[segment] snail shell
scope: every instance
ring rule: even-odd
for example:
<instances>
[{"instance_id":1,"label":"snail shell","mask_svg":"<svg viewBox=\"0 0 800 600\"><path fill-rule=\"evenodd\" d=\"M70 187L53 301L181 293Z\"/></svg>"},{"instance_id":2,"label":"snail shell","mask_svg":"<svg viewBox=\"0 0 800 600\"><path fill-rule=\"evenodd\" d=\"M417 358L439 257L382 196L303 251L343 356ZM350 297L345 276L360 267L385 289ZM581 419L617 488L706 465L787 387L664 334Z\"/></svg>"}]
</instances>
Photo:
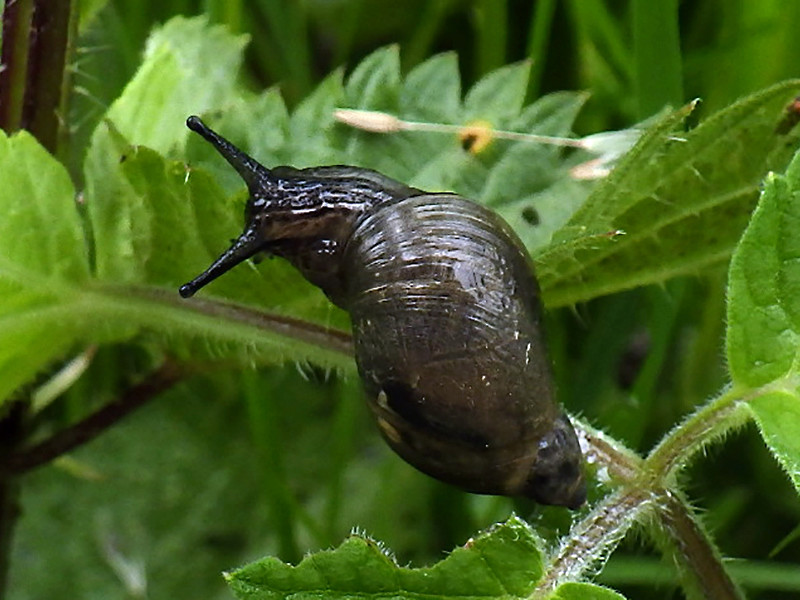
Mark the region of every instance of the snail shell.
<instances>
[{"instance_id":1,"label":"snail shell","mask_svg":"<svg viewBox=\"0 0 800 600\"><path fill-rule=\"evenodd\" d=\"M189 117L187 125L212 143L245 180L249 189L245 231L219 259L194 280L179 289L185 298L235 265L260 252L284 257L351 317L356 361L370 407L385 441L409 463L429 475L475 493L525 496L543 503L578 508L586 497L580 448L573 428L556 401L542 333L542 310L531 260L517 236L499 216L478 204L452 194L430 194L402 184L371 170L342 166L295 169L286 166L268 170L207 127L196 117Z\"/></svg>"}]
</instances>

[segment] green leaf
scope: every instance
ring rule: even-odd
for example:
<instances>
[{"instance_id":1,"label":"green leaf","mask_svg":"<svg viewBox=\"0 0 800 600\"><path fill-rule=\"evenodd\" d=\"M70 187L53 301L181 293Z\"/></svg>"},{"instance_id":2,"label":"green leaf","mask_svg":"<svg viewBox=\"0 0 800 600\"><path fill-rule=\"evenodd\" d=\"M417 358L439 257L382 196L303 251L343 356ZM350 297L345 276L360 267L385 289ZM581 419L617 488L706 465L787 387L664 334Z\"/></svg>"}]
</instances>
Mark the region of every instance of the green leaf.
<instances>
[{"instance_id":1,"label":"green leaf","mask_svg":"<svg viewBox=\"0 0 800 600\"><path fill-rule=\"evenodd\" d=\"M187 354L195 358L209 354L209 343L212 355L274 363L289 359L310 360L323 364L351 367L350 358L323 351L314 342L297 345L284 335L327 328L334 332L345 328L346 318L325 299L321 291L308 284L285 261L272 261L257 268L251 262L231 272L220 285L212 283L202 301L185 302L177 296L178 287L196 275L225 249L228 239L240 233L242 204L231 205L208 174L201 170L188 170L184 164L167 160L148 148L129 145L119 134L110 129L93 148L101 156L86 163L100 172L87 171L87 202L94 232L97 276L102 286L94 286L95 310L104 314L107 322L126 326L131 334L138 329L157 331L168 339L174 352L185 346L177 341L196 338L204 342ZM260 306L260 316L249 309L233 310L229 305L212 302L218 288L241 305ZM287 319L276 314L284 311L297 319L287 331ZM151 290L135 292L145 283Z\"/></svg>"},{"instance_id":2,"label":"green leaf","mask_svg":"<svg viewBox=\"0 0 800 600\"><path fill-rule=\"evenodd\" d=\"M456 136L433 133L415 132L382 137L386 141L379 151L386 158L376 168L421 189L435 191L455 189L452 184L445 183L447 174L454 172L451 163L463 163L466 155L457 144ZM433 57L414 68L404 80L400 94L397 114L404 119L414 121L457 124L461 123L462 102L460 77L456 55L452 52Z\"/></svg>"},{"instance_id":3,"label":"green leaf","mask_svg":"<svg viewBox=\"0 0 800 600\"><path fill-rule=\"evenodd\" d=\"M735 383L754 388L788 376L797 372L798 348L800 340L800 246L797 241L800 222L800 154L791 164L785 176L772 175L768 178L759 204L747 229L738 246L730 267L727 347L729 367Z\"/></svg>"},{"instance_id":4,"label":"green leaf","mask_svg":"<svg viewBox=\"0 0 800 600\"><path fill-rule=\"evenodd\" d=\"M88 275L88 263L83 232L76 208L75 190L67 172L31 135L24 131L10 137L0 130L0 160L2 164L3 184L0 188L0 200L3 217L0 221L0 252L4 276L16 277L20 274L12 272L14 267L25 267L35 281L29 282L22 278L15 280L14 284L29 285L39 291L48 291L50 281L62 280L85 281ZM9 300L4 294L3 300Z\"/></svg>"},{"instance_id":5,"label":"green leaf","mask_svg":"<svg viewBox=\"0 0 800 600\"><path fill-rule=\"evenodd\" d=\"M0 164L4 177L0 200L5 217L0 225L0 324L0 398L4 398L56 360L84 344L127 340L136 334L156 336L164 350L197 360L203 357L265 363L312 360L318 364L353 369L346 329L346 317L284 262L262 266L263 276L252 267L235 270L225 282L240 306L214 300L214 288L202 301L188 302L179 299L176 288L208 265L240 228L239 205L233 212L215 182L203 171L188 171L183 163L167 160L148 148L129 145L120 134L109 128L93 149L100 154L87 162L87 191L80 198L86 205L94 240L95 277L90 276L87 247L75 203L75 193L66 171L25 132L9 138L0 133ZM262 307L258 312L244 306L244 302ZM286 311L292 318L276 314Z\"/></svg>"},{"instance_id":6,"label":"green leaf","mask_svg":"<svg viewBox=\"0 0 800 600\"><path fill-rule=\"evenodd\" d=\"M372 110L396 111L400 81L400 63L398 46L394 45L377 50L360 62L348 79L345 89L347 106L353 108L368 108Z\"/></svg>"},{"instance_id":7,"label":"green leaf","mask_svg":"<svg viewBox=\"0 0 800 600\"><path fill-rule=\"evenodd\" d=\"M524 104L530 71L530 63L526 61L517 64L505 66L483 77L468 92L464 101L464 120L485 120L490 122L493 127L504 127L507 122L517 118Z\"/></svg>"},{"instance_id":8,"label":"green leaf","mask_svg":"<svg viewBox=\"0 0 800 600\"><path fill-rule=\"evenodd\" d=\"M576 583L563 584L548 598L551 600L624 600L623 596L612 590L598 586L586 583Z\"/></svg>"},{"instance_id":9,"label":"green leaf","mask_svg":"<svg viewBox=\"0 0 800 600\"><path fill-rule=\"evenodd\" d=\"M800 391L796 385L792 390L769 392L752 399L749 404L764 440L786 472L796 489L800 492Z\"/></svg>"},{"instance_id":10,"label":"green leaf","mask_svg":"<svg viewBox=\"0 0 800 600\"><path fill-rule=\"evenodd\" d=\"M231 36L223 26L210 26L206 17L185 18L177 16L150 35L145 52L144 61L121 95L112 105L106 116L130 142L146 145L163 153L181 153L189 132L184 125L186 117L192 114L201 114L212 108L218 109L234 101L238 95L235 85L244 46L247 40L246 36Z\"/></svg>"},{"instance_id":11,"label":"green leaf","mask_svg":"<svg viewBox=\"0 0 800 600\"><path fill-rule=\"evenodd\" d=\"M341 69L332 73L308 96L300 104L292 114L290 119L288 157L289 164L299 168L342 162L341 158L336 159L337 153L333 150L337 147L343 126L336 124L333 117L334 110L343 105L345 96Z\"/></svg>"},{"instance_id":12,"label":"green leaf","mask_svg":"<svg viewBox=\"0 0 800 600\"><path fill-rule=\"evenodd\" d=\"M783 136L775 131L787 103L800 92L800 82L793 80L753 94L714 115L687 134L678 131L690 109L667 116L641 139L568 222L554 237L552 243L535 255L546 304L553 306L567 305L637 286L664 281L677 275L693 273L726 260L744 229L758 197L758 186L768 170L783 170L799 144L797 131Z\"/></svg>"},{"instance_id":13,"label":"green leaf","mask_svg":"<svg viewBox=\"0 0 800 600\"><path fill-rule=\"evenodd\" d=\"M352 536L336 549L309 555L297 566L288 565L274 558L267 558L227 574L228 581L239 598L271 600L282 598L333 598L372 597L417 598L421 596L432 598L462 597L479 598L522 598L528 596L542 573L542 558L538 539L525 522L513 516L505 523L476 537L434 566L427 568L400 568L379 544L362 536Z\"/></svg>"},{"instance_id":14,"label":"green leaf","mask_svg":"<svg viewBox=\"0 0 800 600\"><path fill-rule=\"evenodd\" d=\"M385 111L393 114L397 113L401 82L399 51L398 46L388 46L372 53L358 65L348 79L345 88L345 97L343 106L350 108ZM409 153L403 148L405 140L401 137L379 135L353 130L349 130L350 135L340 137L338 141L341 149L337 162L342 162L341 158L342 154L347 157L346 161L377 170L393 177L399 178L404 158ZM344 133L347 129L340 125L339 132Z\"/></svg>"},{"instance_id":15,"label":"green leaf","mask_svg":"<svg viewBox=\"0 0 800 600\"><path fill-rule=\"evenodd\" d=\"M565 137L571 135L573 124L588 97L587 93L563 91L551 93L539 98L532 104L522 109L510 124L510 128L516 131L524 131L541 135L560 136ZM559 152L558 147L540 144L543 148L547 148L555 153ZM522 144L526 146L530 144Z\"/></svg>"},{"instance_id":16,"label":"green leaf","mask_svg":"<svg viewBox=\"0 0 800 600\"><path fill-rule=\"evenodd\" d=\"M434 56L417 66L406 76L400 96L400 113L404 119L448 123L459 123L461 119L461 86L457 54L450 52Z\"/></svg>"},{"instance_id":17,"label":"green leaf","mask_svg":"<svg viewBox=\"0 0 800 600\"><path fill-rule=\"evenodd\" d=\"M361 535L353 535L334 550L321 551L307 556L296 567L271 557L249 564L225 576L237 597L249 600L267 600L317 598L333 599L355 598L459 598L511 600L530 597L543 573L541 542L527 523L513 515L508 520L477 536L433 566L422 568L400 567L381 544ZM567 583L560 586L549 598L560 600L596 599L601 600L618 600L623 597L608 589L586 583Z\"/></svg>"},{"instance_id":18,"label":"green leaf","mask_svg":"<svg viewBox=\"0 0 800 600\"><path fill-rule=\"evenodd\" d=\"M750 405L763 438L790 477L796 488L800 490L800 344L800 248L797 232L800 225L800 152L783 175L772 175L768 178L760 202L731 262L729 275L727 349L729 368L735 385L745 390L752 389Z\"/></svg>"},{"instance_id":19,"label":"green leaf","mask_svg":"<svg viewBox=\"0 0 800 600\"><path fill-rule=\"evenodd\" d=\"M75 191L65 169L29 134L23 131L9 138L0 130L0 171L4 175L0 189L0 293L0 401L55 359L65 354L74 344L87 318L75 289L87 281L89 273L86 245L75 202Z\"/></svg>"}]
</instances>

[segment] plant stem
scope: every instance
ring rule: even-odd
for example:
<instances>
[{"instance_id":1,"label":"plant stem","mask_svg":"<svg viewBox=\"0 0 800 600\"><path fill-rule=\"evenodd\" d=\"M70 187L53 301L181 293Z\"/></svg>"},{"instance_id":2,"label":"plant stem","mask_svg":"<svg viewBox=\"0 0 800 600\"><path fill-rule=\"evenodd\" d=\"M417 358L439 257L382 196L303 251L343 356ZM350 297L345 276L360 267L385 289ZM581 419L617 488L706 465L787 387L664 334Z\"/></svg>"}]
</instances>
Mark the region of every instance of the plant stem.
<instances>
[{"instance_id":1,"label":"plant stem","mask_svg":"<svg viewBox=\"0 0 800 600\"><path fill-rule=\"evenodd\" d=\"M67 100L69 96L70 72L66 67L72 37L70 27L77 28L77 15L72 2L65 0L54 2L46 0L37 0L34 12L31 36L33 40L29 61L28 84L25 94L26 102L23 126L31 131L41 144L53 154L58 156L62 154L59 142L66 139L66 122Z\"/></svg>"},{"instance_id":2,"label":"plant stem","mask_svg":"<svg viewBox=\"0 0 800 600\"><path fill-rule=\"evenodd\" d=\"M3 68L0 72L0 128L9 133L16 131L22 127L23 110L28 69L30 34L34 8L34 0L20 0L16 2L5 3L2 17L2 52Z\"/></svg>"},{"instance_id":3,"label":"plant stem","mask_svg":"<svg viewBox=\"0 0 800 600\"><path fill-rule=\"evenodd\" d=\"M100 289L103 296L116 297L128 299L141 299L158 302L169 308L177 308L183 315L188 311L205 315L219 321L223 320L247 325L256 329L278 334L305 343L321 347L347 357L352 357L353 353L352 336L347 332L322 326L312 322L269 312L218 299L193 298L189 301L180 299L176 293L163 289L105 284Z\"/></svg>"},{"instance_id":4,"label":"plant stem","mask_svg":"<svg viewBox=\"0 0 800 600\"><path fill-rule=\"evenodd\" d=\"M608 477L622 485L619 489L605 498L591 513L575 525L559 549L551 558L543 576L530 598L534 600L545 598L562 583L579 580L585 573L604 560L635 523L654 514L659 526L667 532L676 549L676 558L704 598L715 600L739 600L742 594L724 569L720 556L685 502L668 486L678 468L685 465L691 456L712 440L746 422L748 414L740 392L729 390L693 414L666 436L646 460L579 420L573 419L588 462L606 470Z\"/></svg>"},{"instance_id":5,"label":"plant stem","mask_svg":"<svg viewBox=\"0 0 800 600\"><path fill-rule=\"evenodd\" d=\"M130 388L114 401L106 405L77 423L56 433L49 438L29 448L15 451L0 462L0 481L14 477L46 464L59 457L94 439L110 427L176 383L186 374L171 361L167 361L157 370L148 376L145 380Z\"/></svg>"},{"instance_id":6,"label":"plant stem","mask_svg":"<svg viewBox=\"0 0 800 600\"><path fill-rule=\"evenodd\" d=\"M0 126L9 133L23 128L29 130L49 152L58 155L59 143L65 140L65 115L69 93L69 71L66 67L73 32L77 25L77 9L70 0L51 2L47 0L20 0L16 2L6 2L3 18L3 43L2 54L5 68L0 73Z\"/></svg>"},{"instance_id":7,"label":"plant stem","mask_svg":"<svg viewBox=\"0 0 800 600\"><path fill-rule=\"evenodd\" d=\"M280 422L277 404L276 391L280 388L276 385L266 397L259 377L253 370L242 372L241 378L243 394L247 411L247 422L251 432L251 436L262 466L259 470L262 492L278 543L278 554L282 560L296 563L303 557L297 538L297 526L299 519L299 508L288 483L283 452L281 450Z\"/></svg>"},{"instance_id":8,"label":"plant stem","mask_svg":"<svg viewBox=\"0 0 800 600\"><path fill-rule=\"evenodd\" d=\"M530 600L538 600L546 598L563 583L580 580L588 570L603 562L635 522L641 518L644 512L654 506L649 490L632 487L624 487L611 494L595 507L590 514L575 525L558 550L550 559L543 576L530 596Z\"/></svg>"},{"instance_id":9,"label":"plant stem","mask_svg":"<svg viewBox=\"0 0 800 600\"><path fill-rule=\"evenodd\" d=\"M715 439L746 423L749 416L746 404L742 401L741 392L730 389L719 397L700 408L672 431L655 447L646 460L646 467L651 481L657 481L662 485L673 476L679 467L685 466L692 455Z\"/></svg>"},{"instance_id":10,"label":"plant stem","mask_svg":"<svg viewBox=\"0 0 800 600\"><path fill-rule=\"evenodd\" d=\"M571 420L581 441L581 445L584 450L586 462L606 471L609 477L623 484L633 482L642 468L643 461L636 453L582 421L572 416Z\"/></svg>"},{"instance_id":11,"label":"plant stem","mask_svg":"<svg viewBox=\"0 0 800 600\"><path fill-rule=\"evenodd\" d=\"M8 577L14 528L21 513L19 502L20 487L18 477L0 477L0 600L5 599L8 582ZM12 453L25 437L27 416L27 403L17 402L12 404L0 421L0 456Z\"/></svg>"},{"instance_id":12,"label":"plant stem","mask_svg":"<svg viewBox=\"0 0 800 600\"><path fill-rule=\"evenodd\" d=\"M691 578L690 584L697 589L698 597L708 600L742 600L745 596L729 575L723 565L722 558L686 502L676 494L668 490L662 495L663 502L659 502L660 509L657 513L663 527L677 547L673 557L677 562L682 572Z\"/></svg>"}]
</instances>

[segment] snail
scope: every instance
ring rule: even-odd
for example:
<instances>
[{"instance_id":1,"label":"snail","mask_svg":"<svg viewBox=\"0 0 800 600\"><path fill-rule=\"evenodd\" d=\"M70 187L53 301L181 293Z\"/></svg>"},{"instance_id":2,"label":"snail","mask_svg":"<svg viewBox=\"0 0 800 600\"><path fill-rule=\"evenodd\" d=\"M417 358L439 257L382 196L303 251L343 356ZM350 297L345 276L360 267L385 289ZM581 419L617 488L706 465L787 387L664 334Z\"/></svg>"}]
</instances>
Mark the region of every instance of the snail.
<instances>
[{"instance_id":1,"label":"snail","mask_svg":"<svg viewBox=\"0 0 800 600\"><path fill-rule=\"evenodd\" d=\"M483 206L450 193L426 193L371 170L347 166L333 166L298 169L284 166L267 169L192 115L186 125L211 143L246 182L250 195L245 211L246 229L207 270L179 289L184 299L238 264L259 253L284 257L351 317L356 362L368 403L384 439L406 461L428 475L474 493L529 497L540 503L579 508L586 499L580 447L573 426L554 399L554 385L542 333L542 310L531 260L517 235L498 215Z\"/></svg>"}]
</instances>

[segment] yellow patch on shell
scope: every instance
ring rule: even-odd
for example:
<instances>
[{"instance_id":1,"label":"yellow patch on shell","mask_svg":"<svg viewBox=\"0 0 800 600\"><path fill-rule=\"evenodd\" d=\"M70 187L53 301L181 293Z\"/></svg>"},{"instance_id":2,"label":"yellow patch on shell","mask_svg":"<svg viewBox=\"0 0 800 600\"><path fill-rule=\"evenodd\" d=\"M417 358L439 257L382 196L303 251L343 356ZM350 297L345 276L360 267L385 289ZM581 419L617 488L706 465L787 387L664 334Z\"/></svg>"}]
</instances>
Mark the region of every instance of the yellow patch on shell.
<instances>
[{"instance_id":1,"label":"yellow patch on shell","mask_svg":"<svg viewBox=\"0 0 800 600\"><path fill-rule=\"evenodd\" d=\"M402 438L396 428L383 418L377 417L377 424L385 436L392 442L396 444L400 444L402 442Z\"/></svg>"}]
</instances>

